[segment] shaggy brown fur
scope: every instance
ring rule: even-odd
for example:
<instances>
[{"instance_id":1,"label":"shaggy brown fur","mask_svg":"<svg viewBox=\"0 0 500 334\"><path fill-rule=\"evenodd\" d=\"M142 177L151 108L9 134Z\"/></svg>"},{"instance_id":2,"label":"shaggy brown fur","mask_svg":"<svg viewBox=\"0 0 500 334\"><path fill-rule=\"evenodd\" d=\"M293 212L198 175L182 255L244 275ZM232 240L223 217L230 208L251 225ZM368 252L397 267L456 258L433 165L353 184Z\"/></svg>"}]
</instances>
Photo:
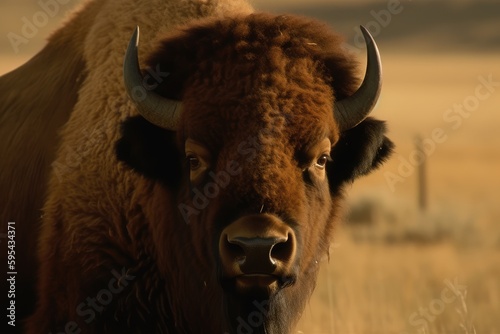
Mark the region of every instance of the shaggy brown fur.
<instances>
[{"instance_id":1,"label":"shaggy brown fur","mask_svg":"<svg viewBox=\"0 0 500 334\"><path fill-rule=\"evenodd\" d=\"M107 0L98 8L90 3L77 18L91 16L96 23L89 23L82 54L87 73L78 87L78 100L65 106L73 109L65 126L55 164L70 166L61 175L55 168L50 183L39 244L39 299L36 311L28 323L27 333L78 331L96 333L234 333L252 322L249 317L259 311L262 321L250 326L254 333L290 333L314 287L320 258L326 256L333 232L333 223L344 183L369 172L387 157L392 145L384 136L385 128L381 122L369 119L345 133L339 133L332 112L334 101L351 95L357 86L354 63L341 47L341 40L324 25L302 18L261 14L247 15L250 7L237 1L127 1ZM262 210L278 217L292 227L298 237L298 256L293 265L291 284L272 295L238 295L229 290L221 276L217 243L222 229L236 219ZM121 80L121 63L127 39L136 23L142 27L141 56L151 68L172 73L157 89L162 95L182 99L185 109L177 134L160 129L139 117L126 96ZM184 153L184 142L189 138L200 141L211 154L211 171L217 173L225 169L229 161L236 161L242 168L204 209L187 217L179 208L180 204L193 205L193 188L203 189L210 179L207 175L195 184L190 184ZM325 138L332 142L332 159L324 179L310 166L309 149ZM155 33L170 31L173 24L191 23L158 42ZM193 22L198 17L212 18Z\"/></svg>"}]
</instances>

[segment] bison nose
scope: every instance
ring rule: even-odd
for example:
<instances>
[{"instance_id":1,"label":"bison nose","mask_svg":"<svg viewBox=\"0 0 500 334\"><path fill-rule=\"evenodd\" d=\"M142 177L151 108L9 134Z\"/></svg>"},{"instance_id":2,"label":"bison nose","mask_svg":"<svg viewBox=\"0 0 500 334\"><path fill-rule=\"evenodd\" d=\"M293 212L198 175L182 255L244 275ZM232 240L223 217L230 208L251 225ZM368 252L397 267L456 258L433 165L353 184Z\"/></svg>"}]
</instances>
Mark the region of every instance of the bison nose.
<instances>
[{"instance_id":1,"label":"bison nose","mask_svg":"<svg viewBox=\"0 0 500 334\"><path fill-rule=\"evenodd\" d=\"M276 217L267 214L263 215L254 215L241 218L231 224L223 230L219 244L219 250L223 267L227 276L235 277L241 275L250 275L254 274L263 275L283 275L289 270L294 258L296 250L296 246L295 235L293 230Z\"/></svg>"},{"instance_id":2,"label":"bison nose","mask_svg":"<svg viewBox=\"0 0 500 334\"><path fill-rule=\"evenodd\" d=\"M291 242L287 243L288 239L284 237L278 238L262 238L258 237L254 238L236 237L227 240L229 244L226 250L233 254L227 254L233 257L233 261L237 262L242 272L246 274L257 273L268 274L272 274L277 267L277 261L282 260L286 261L291 250Z\"/></svg>"}]
</instances>

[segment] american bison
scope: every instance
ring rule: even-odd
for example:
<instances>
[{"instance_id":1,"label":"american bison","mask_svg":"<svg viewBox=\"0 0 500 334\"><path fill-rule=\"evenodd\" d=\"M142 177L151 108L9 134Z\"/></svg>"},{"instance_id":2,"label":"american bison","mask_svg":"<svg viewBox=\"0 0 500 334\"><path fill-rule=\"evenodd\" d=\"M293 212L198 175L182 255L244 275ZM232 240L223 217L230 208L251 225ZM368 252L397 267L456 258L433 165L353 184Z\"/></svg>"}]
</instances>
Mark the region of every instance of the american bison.
<instances>
[{"instance_id":1,"label":"american bison","mask_svg":"<svg viewBox=\"0 0 500 334\"><path fill-rule=\"evenodd\" d=\"M188 1L105 0L89 2L50 39L46 47L26 65L0 78L2 109L0 126L7 139L0 143L2 162L0 178L6 191L2 193L2 222L17 221L20 276L25 277L18 289L27 289L36 281L37 303L26 323L26 333L291 333L313 290L321 258L327 255L345 185L378 167L393 150L383 122L367 117L376 104L381 84L381 65L376 43L363 27L368 56L367 71L360 86L354 57L342 48L342 39L323 24L297 16L254 13L245 1L222 0ZM33 273L35 250L28 247L38 238L38 274ZM25 313L30 313L30 300L25 301Z\"/></svg>"}]
</instances>

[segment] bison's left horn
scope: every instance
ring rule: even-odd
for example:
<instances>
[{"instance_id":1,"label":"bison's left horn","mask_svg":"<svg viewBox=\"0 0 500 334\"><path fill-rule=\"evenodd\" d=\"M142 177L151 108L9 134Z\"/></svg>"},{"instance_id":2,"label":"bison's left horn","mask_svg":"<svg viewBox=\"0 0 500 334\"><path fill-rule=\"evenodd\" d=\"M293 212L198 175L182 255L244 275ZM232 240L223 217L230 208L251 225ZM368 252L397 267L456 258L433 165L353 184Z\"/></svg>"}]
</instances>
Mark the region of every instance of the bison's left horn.
<instances>
[{"instance_id":1,"label":"bison's left horn","mask_svg":"<svg viewBox=\"0 0 500 334\"><path fill-rule=\"evenodd\" d=\"M382 68L380 56L377 45L368 30L364 27L360 26L362 32L364 37L367 49L367 63L365 76L361 85L355 93L351 96L335 103L334 114L335 119L338 123L341 131L347 130L354 127L364 120L376 105L380 93L382 82Z\"/></svg>"},{"instance_id":2,"label":"bison's left horn","mask_svg":"<svg viewBox=\"0 0 500 334\"><path fill-rule=\"evenodd\" d=\"M135 104L140 114L150 122L160 127L170 130L175 131L182 111L182 104L178 101L168 99L152 91L159 83L148 84L147 79L143 77L139 66L138 55L139 33L139 27L136 27L128 46L124 61L124 80L126 88L128 94Z\"/></svg>"}]
</instances>

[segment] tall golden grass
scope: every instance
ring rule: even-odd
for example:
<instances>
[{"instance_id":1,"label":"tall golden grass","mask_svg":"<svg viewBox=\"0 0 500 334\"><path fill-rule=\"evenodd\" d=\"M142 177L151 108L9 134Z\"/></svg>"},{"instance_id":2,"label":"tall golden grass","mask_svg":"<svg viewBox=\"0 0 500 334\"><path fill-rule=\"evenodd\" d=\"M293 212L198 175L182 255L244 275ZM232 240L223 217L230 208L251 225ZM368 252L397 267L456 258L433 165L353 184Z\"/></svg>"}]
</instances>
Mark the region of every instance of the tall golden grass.
<instances>
[{"instance_id":1,"label":"tall golden grass","mask_svg":"<svg viewBox=\"0 0 500 334\"><path fill-rule=\"evenodd\" d=\"M338 240L338 246L332 251L330 263L324 266L321 272L317 290L298 328L303 333L317 334L324 333L498 333L500 329L500 290L498 278L500 274L498 263L500 249L465 249L446 243L422 245L416 244L392 245L372 243L366 244L354 243L346 234ZM455 295L451 292L442 300L443 289L448 288L447 282L458 283L460 295Z\"/></svg>"}]
</instances>

